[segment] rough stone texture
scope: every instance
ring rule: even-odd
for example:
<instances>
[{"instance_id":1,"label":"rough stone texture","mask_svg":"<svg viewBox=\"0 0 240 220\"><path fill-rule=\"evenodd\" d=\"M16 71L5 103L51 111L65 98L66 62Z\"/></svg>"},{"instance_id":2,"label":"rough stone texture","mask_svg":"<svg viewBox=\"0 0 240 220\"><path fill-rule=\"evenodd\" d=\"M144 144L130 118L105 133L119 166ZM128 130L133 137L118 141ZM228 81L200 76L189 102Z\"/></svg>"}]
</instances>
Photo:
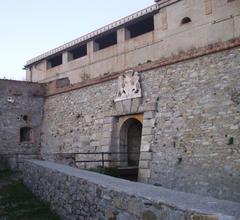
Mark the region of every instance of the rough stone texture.
<instances>
[{"instance_id":1,"label":"rough stone texture","mask_svg":"<svg viewBox=\"0 0 240 220\"><path fill-rule=\"evenodd\" d=\"M7 80L0 80L0 146L0 152L1 156L0 163L0 168L3 164L2 163L3 161L6 167L7 159L12 158L11 161L13 164L22 157L21 154L29 154L24 156L24 158L30 158L34 155L39 154L40 146L40 126L42 121L43 109L43 93L44 91L41 85L34 83L22 82ZM20 128L25 126L33 128L33 137L32 141L28 142L20 142ZM27 120L24 120L24 116L27 116ZM13 159L13 155L15 155Z\"/></svg>"},{"instance_id":2,"label":"rough stone texture","mask_svg":"<svg viewBox=\"0 0 240 220\"><path fill-rule=\"evenodd\" d=\"M146 162L140 162L142 168L139 173L139 180L169 188L205 195L210 195L222 199L240 201L239 175L240 169L239 160L240 156L239 145L239 124L240 118L238 96L240 88L240 68L239 64L240 54L240 49L237 48L155 69L141 73L141 83L143 95L138 111L140 113L144 112L142 144L140 159ZM54 96L47 97L44 108L44 117L42 131L42 153L65 152L96 152L110 149L115 152L118 148L113 140L117 137L114 133L115 119L119 119L119 114L113 102L117 92L117 79ZM107 133L112 134L107 137ZM146 161L150 161L149 165Z\"/></svg>"},{"instance_id":3,"label":"rough stone texture","mask_svg":"<svg viewBox=\"0 0 240 220\"><path fill-rule=\"evenodd\" d=\"M204 195L212 195L222 199L231 199L236 201L240 201L240 189L239 185L240 181L240 153L239 149L240 143L239 135L240 129L239 125L240 119L240 107L238 103L232 99L232 94L238 94L240 87L240 67L238 61L240 57L240 48L212 55L160 69L156 72L152 71L145 75L142 81L145 81L145 76L152 79L152 83L144 89L148 93L158 94L158 108L157 108L154 137L152 148L153 154L153 159L151 165L151 175L150 182L160 184L165 187L191 192L195 192ZM151 84L153 89L149 90Z\"/></svg>"},{"instance_id":4,"label":"rough stone texture","mask_svg":"<svg viewBox=\"0 0 240 220\"><path fill-rule=\"evenodd\" d=\"M89 88L88 86L82 90L74 91L67 94L64 94L47 98L44 107L44 116L42 130L42 154L57 153L96 152L105 151L105 148L109 146L111 140L112 122L113 118L109 117L113 111L113 100L109 97L115 97L117 90L114 94L110 94L108 89L99 89L98 84ZM104 88L117 86L117 82L106 82L100 87ZM88 161L92 158L88 156ZM91 156L95 158L95 154Z\"/></svg>"},{"instance_id":5,"label":"rough stone texture","mask_svg":"<svg viewBox=\"0 0 240 220\"><path fill-rule=\"evenodd\" d=\"M238 220L240 215L240 204L232 202L218 200L208 197L203 197L195 195L168 190L162 188L140 183L136 183L82 170L54 163L42 161L26 161L21 168L23 172L24 180L25 184L39 197L44 200L50 202L52 209L56 210L65 220L115 220L186 220Z\"/></svg>"},{"instance_id":6,"label":"rough stone texture","mask_svg":"<svg viewBox=\"0 0 240 220\"><path fill-rule=\"evenodd\" d=\"M101 165L101 163L85 163L81 160L100 160L102 155L83 155L78 153L85 152L97 153L120 150L119 132L121 128L118 123L125 117L132 117L141 114L143 118L141 149L138 180L172 189L204 195L210 195L220 199L240 201L240 138L240 79L240 38L239 1L216 0L195 1L197 0L179 1L172 0L170 5L162 9L154 15L155 30L151 32L126 41L124 26L117 30L118 44L95 53L92 40L87 43L89 54L83 59L67 62L67 51L63 52L63 65L47 70L46 60L42 60L27 72L30 79L34 81L43 80L48 82L53 79L58 79L46 85L46 96L43 115L43 89L40 85L4 80L0 81L0 163L0 169L6 167L8 163L15 164L38 153L42 144L41 153L45 159L56 160L78 167L88 167ZM142 97L115 102L118 87L117 78L126 69L130 67L139 72ZM134 211L128 211L122 208L123 212L117 213L110 209L106 209L106 215L111 219L140 219ZM150 209L142 212L142 219L152 219L159 218L176 219L183 213L174 212L170 217ZM34 129L34 138L32 142L19 143L19 129L25 125ZM206 219L215 219L215 216L202 216L197 214L189 217L193 220ZM191 17L192 22L184 25L179 24L185 15ZM129 205L131 210L139 209L137 201L135 206ZM102 219L103 213L97 212L97 219ZM159 1L164 6L167 1ZM115 199L123 198L117 194ZM24 120L24 115L28 116L28 120ZM113 159L109 156L104 159ZM83 207L87 214L88 209ZM71 205L66 210L71 210Z\"/></svg>"}]
</instances>

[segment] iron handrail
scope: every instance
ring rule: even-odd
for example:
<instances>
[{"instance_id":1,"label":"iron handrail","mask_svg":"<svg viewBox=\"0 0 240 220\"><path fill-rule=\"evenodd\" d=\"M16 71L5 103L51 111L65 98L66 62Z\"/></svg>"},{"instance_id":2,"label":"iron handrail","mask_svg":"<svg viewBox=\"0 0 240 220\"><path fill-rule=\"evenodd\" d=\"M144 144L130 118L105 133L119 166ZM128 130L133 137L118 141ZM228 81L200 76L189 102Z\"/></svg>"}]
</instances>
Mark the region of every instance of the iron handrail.
<instances>
[{"instance_id":1,"label":"iron handrail","mask_svg":"<svg viewBox=\"0 0 240 220\"><path fill-rule=\"evenodd\" d=\"M68 155L72 154L74 155L78 154L87 155L102 154L140 154L140 152L134 152L130 151L132 152L72 152L66 153L68 152L62 153L57 153L59 152L53 153L42 153L42 155L57 155L64 154L62 155L66 154Z\"/></svg>"},{"instance_id":2,"label":"iron handrail","mask_svg":"<svg viewBox=\"0 0 240 220\"><path fill-rule=\"evenodd\" d=\"M105 159L104 155L105 157L106 153L107 155L118 154L140 154L140 152L136 152L133 151L129 152L84 152L66 153L60 153L44 154L41 155L45 155L77 155L101 155L101 160L98 159L94 160L76 160L76 157L74 160L75 163L102 163L102 167L104 167L106 162L127 162L127 160L115 160Z\"/></svg>"},{"instance_id":3,"label":"iron handrail","mask_svg":"<svg viewBox=\"0 0 240 220\"><path fill-rule=\"evenodd\" d=\"M37 155L43 157L44 155L46 156L50 155L50 156L54 155L58 156L63 155L75 155L73 156L80 155L101 155L101 159L91 160L76 160L76 156L74 159L74 162L77 163L102 163L102 167L104 167L105 163L108 162L126 162L129 160L116 159L118 160L105 159L105 155L109 155L120 154L118 155L125 154L140 154L140 152L133 152L135 151L127 152L105 152L101 151L103 152L83 152L65 153L43 153L39 155L36 153L19 153L21 152L13 153L8 153L0 154L0 156L11 156L13 155L18 157L19 155L24 156L24 155L28 156L33 155L31 156Z\"/></svg>"}]
</instances>

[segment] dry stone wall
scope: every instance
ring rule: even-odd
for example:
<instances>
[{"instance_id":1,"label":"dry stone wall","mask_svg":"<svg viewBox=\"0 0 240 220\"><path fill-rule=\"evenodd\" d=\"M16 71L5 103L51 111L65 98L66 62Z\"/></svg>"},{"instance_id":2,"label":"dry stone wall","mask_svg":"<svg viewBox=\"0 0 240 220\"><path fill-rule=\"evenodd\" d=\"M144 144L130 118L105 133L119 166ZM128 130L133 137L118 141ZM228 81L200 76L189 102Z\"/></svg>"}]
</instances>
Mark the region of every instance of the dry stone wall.
<instances>
[{"instance_id":1,"label":"dry stone wall","mask_svg":"<svg viewBox=\"0 0 240 220\"><path fill-rule=\"evenodd\" d=\"M127 220L221 220L238 220L240 215L240 204L232 202L218 200L210 198L168 190L162 188L140 183L136 183L116 178L74 168L50 162L42 161L26 161L22 167L25 184L39 197L44 200L50 202L51 208L57 211L63 219L68 220Z\"/></svg>"},{"instance_id":2,"label":"dry stone wall","mask_svg":"<svg viewBox=\"0 0 240 220\"><path fill-rule=\"evenodd\" d=\"M142 96L140 100L124 101L120 106L113 101L117 95L118 84L117 79L49 97L46 100L44 108L44 117L42 131L42 154L58 152L81 152L116 151L116 140L117 136L115 126L120 116L136 113L144 113L140 162L139 180L168 188L205 195L210 195L222 199L240 201L239 175L240 171L239 158L240 158L239 137L240 107L239 103L240 83L240 68L239 64L240 54L240 49L237 48L193 59L140 73L140 82L142 90ZM131 105L138 105L132 109Z\"/></svg>"}]
</instances>

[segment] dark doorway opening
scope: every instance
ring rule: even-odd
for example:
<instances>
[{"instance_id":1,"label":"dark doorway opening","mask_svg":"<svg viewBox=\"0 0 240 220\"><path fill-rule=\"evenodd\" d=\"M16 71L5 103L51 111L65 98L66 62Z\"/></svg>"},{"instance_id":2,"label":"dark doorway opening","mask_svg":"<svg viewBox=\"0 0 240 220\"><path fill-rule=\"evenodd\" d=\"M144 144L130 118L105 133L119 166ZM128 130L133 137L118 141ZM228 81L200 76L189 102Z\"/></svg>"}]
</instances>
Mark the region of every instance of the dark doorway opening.
<instances>
[{"instance_id":1,"label":"dark doorway opening","mask_svg":"<svg viewBox=\"0 0 240 220\"><path fill-rule=\"evenodd\" d=\"M120 175L122 174L124 178L136 181L138 176L138 170L140 154L141 139L142 133L142 123L138 120L134 118L128 118L123 124L120 131L120 151L122 152L120 155L121 165L119 169Z\"/></svg>"},{"instance_id":2,"label":"dark doorway opening","mask_svg":"<svg viewBox=\"0 0 240 220\"><path fill-rule=\"evenodd\" d=\"M128 128L127 139L128 160L128 166L138 166L139 164L140 148L141 144L142 126L141 122L137 121L139 120L133 119L135 120L132 120Z\"/></svg>"}]
</instances>

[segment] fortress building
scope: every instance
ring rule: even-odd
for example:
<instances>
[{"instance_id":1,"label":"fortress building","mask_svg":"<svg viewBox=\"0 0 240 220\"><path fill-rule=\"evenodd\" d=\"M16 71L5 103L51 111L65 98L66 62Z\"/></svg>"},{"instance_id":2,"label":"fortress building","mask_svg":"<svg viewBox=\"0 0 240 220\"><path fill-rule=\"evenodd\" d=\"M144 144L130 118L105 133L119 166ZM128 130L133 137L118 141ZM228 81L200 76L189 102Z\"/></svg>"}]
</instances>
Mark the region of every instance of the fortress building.
<instances>
[{"instance_id":1,"label":"fortress building","mask_svg":"<svg viewBox=\"0 0 240 220\"><path fill-rule=\"evenodd\" d=\"M56 161L81 168L88 168L101 165L113 167L125 172L131 172L138 181L176 190L240 202L240 24L240 0L159 0L153 5L56 48L28 61L25 66L27 82L0 80L0 152L2 160L20 166L22 159L37 157L41 159Z\"/></svg>"}]
</instances>

